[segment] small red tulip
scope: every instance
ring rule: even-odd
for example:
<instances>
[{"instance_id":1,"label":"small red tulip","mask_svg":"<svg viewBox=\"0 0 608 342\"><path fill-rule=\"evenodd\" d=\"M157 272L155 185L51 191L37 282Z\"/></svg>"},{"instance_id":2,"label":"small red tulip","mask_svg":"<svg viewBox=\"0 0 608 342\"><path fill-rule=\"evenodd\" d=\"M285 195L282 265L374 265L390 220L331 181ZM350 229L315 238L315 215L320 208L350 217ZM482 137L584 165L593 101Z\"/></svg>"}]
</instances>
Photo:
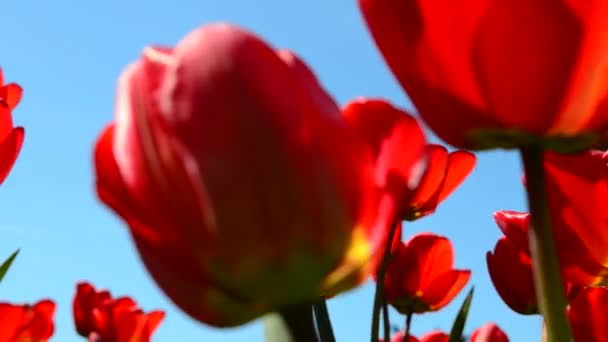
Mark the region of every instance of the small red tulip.
<instances>
[{"instance_id":1,"label":"small red tulip","mask_svg":"<svg viewBox=\"0 0 608 342\"><path fill-rule=\"evenodd\" d=\"M55 305L53 301L47 300L42 300L32 306L28 305L15 305L7 303L0 303L0 342L47 342L53 334L54 330L53 318L55 311Z\"/></svg>"},{"instance_id":2,"label":"small red tulip","mask_svg":"<svg viewBox=\"0 0 608 342\"><path fill-rule=\"evenodd\" d=\"M387 228L395 219L396 205L415 185L425 145L422 130L412 117L381 100L358 100L355 109L372 125L363 127L348 119L322 87L310 69L292 52L275 49L251 33L229 24L215 24L202 27L189 34L174 48L147 48L141 59L128 67L119 80L116 105L116 120L104 131L97 144L95 154L98 193L102 200L126 221L145 265L164 292L183 310L195 319L216 326L235 326L282 308L336 294L359 284L368 277L381 256L387 241Z\"/></svg>"},{"instance_id":3,"label":"small red tulip","mask_svg":"<svg viewBox=\"0 0 608 342\"><path fill-rule=\"evenodd\" d=\"M76 329L81 336L86 337L92 342L151 342L151 336L163 319L165 314L161 311L155 311L145 314L130 297L112 298L110 292L105 290L97 291L89 283L79 283L73 303L73 310Z\"/></svg>"},{"instance_id":4,"label":"small red tulip","mask_svg":"<svg viewBox=\"0 0 608 342\"><path fill-rule=\"evenodd\" d=\"M471 336L471 342L509 342L508 337L504 331L499 328L496 324L492 323L487 323L473 332Z\"/></svg>"},{"instance_id":5,"label":"small red tulip","mask_svg":"<svg viewBox=\"0 0 608 342\"><path fill-rule=\"evenodd\" d=\"M404 219L412 221L430 214L434 212L439 203L446 199L464 180L470 173L473 169L476 163L476 159L475 155L469 152L460 150L448 153L446 148L440 145L430 144L427 147L428 161L428 166L418 186L408 201L405 202L404 211Z\"/></svg>"},{"instance_id":6,"label":"small red tulip","mask_svg":"<svg viewBox=\"0 0 608 342\"><path fill-rule=\"evenodd\" d=\"M580 342L592 341L597 342L604 342L608 341L608 324L606 324L605 318L608 311L608 288L602 287L596 288L586 288L578 292L576 296L570 300L570 304L568 310L568 314L573 335L575 341Z\"/></svg>"},{"instance_id":7,"label":"small red tulip","mask_svg":"<svg viewBox=\"0 0 608 342\"><path fill-rule=\"evenodd\" d=\"M415 336L409 335L407 341L404 341L404 333L400 331L400 332L395 333L391 338L390 342L420 342ZM384 340L383 339L379 339L379 342L384 342Z\"/></svg>"},{"instance_id":8,"label":"small red tulip","mask_svg":"<svg viewBox=\"0 0 608 342\"><path fill-rule=\"evenodd\" d=\"M2 184L8 175L14 164L21 149L24 137L24 131L23 127L14 127L12 119L12 110L16 107L20 100L22 95L22 89L19 85L14 83L4 84L2 71L0 68L0 184Z\"/></svg>"},{"instance_id":9,"label":"small red tulip","mask_svg":"<svg viewBox=\"0 0 608 342\"><path fill-rule=\"evenodd\" d=\"M414 313L420 313L439 310L448 304L460 291L466 284L470 277L470 270L453 270L454 258L452 245L447 238L428 233L423 233L415 236L405 243L401 243L397 249L391 262L389 263L384 281L387 301L403 314Z\"/></svg>"},{"instance_id":10,"label":"small red tulip","mask_svg":"<svg viewBox=\"0 0 608 342\"><path fill-rule=\"evenodd\" d=\"M427 333L426 334L420 337L419 342L448 342L449 340L449 335L443 332L439 331L435 331Z\"/></svg>"},{"instance_id":11,"label":"small red tulip","mask_svg":"<svg viewBox=\"0 0 608 342\"><path fill-rule=\"evenodd\" d=\"M529 255L523 252L512 242L507 238L503 237L497 243L494 250L494 253L488 252L486 258L488 269L491 279L498 293L504 302L514 311L525 315L538 313L531 259Z\"/></svg>"},{"instance_id":12,"label":"small red tulip","mask_svg":"<svg viewBox=\"0 0 608 342\"><path fill-rule=\"evenodd\" d=\"M608 127L608 23L602 14L608 12L608 1L596 1L581 3L574 1L524 1L475 0L453 1L431 0L359 0L360 7L369 29L386 62L424 119L438 136L450 144L460 148L475 149L515 146L541 142L556 150L581 150L600 139Z\"/></svg>"}]
</instances>

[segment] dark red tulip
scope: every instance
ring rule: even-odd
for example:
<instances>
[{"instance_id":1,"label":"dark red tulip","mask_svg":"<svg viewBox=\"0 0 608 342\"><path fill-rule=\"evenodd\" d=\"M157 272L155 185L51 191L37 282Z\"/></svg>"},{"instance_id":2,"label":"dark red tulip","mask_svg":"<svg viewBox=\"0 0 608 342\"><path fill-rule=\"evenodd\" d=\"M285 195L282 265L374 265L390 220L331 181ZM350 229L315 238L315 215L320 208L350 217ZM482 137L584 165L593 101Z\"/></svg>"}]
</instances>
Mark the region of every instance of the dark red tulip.
<instances>
[{"instance_id":1,"label":"dark red tulip","mask_svg":"<svg viewBox=\"0 0 608 342\"><path fill-rule=\"evenodd\" d=\"M452 245L447 238L429 233L422 233L411 238L408 242L400 244L388 266L384 281L387 301L403 314L414 313L420 313L439 310L448 304L461 290L466 284L470 277L470 270L462 270L454 269L454 258Z\"/></svg>"},{"instance_id":2,"label":"dark red tulip","mask_svg":"<svg viewBox=\"0 0 608 342\"><path fill-rule=\"evenodd\" d=\"M597 288L586 288L582 290L570 300L570 304L568 310L568 314L573 335L576 342L584 342L588 341L601 342L608 341L608 326L604 320L608 312L608 288L602 287Z\"/></svg>"},{"instance_id":3,"label":"dark red tulip","mask_svg":"<svg viewBox=\"0 0 608 342\"><path fill-rule=\"evenodd\" d=\"M426 333L426 334L420 337L419 342L448 342L449 340L449 335L441 331L434 331L432 332Z\"/></svg>"},{"instance_id":4,"label":"dark red tulip","mask_svg":"<svg viewBox=\"0 0 608 342\"><path fill-rule=\"evenodd\" d=\"M12 119L12 110L16 107L20 100L22 95L22 89L18 84L14 83L4 84L2 71L0 68L0 185L4 182L15 162L21 149L24 137L24 131L23 127L14 127Z\"/></svg>"},{"instance_id":5,"label":"dark red tulip","mask_svg":"<svg viewBox=\"0 0 608 342\"><path fill-rule=\"evenodd\" d=\"M432 144L427 145L428 165L424 174L418 186L410 198L405 202L404 209L404 219L412 221L430 214L434 212L439 203L446 199L464 180L470 173L473 169L476 163L476 159L475 155L469 152L460 150L449 153L446 148L440 145Z\"/></svg>"},{"instance_id":6,"label":"dark red tulip","mask_svg":"<svg viewBox=\"0 0 608 342\"><path fill-rule=\"evenodd\" d=\"M404 341L404 333L402 332L396 332L391 338L390 342L420 342L415 336L409 335L407 341ZM383 339L379 339L379 342L384 342L384 340Z\"/></svg>"},{"instance_id":7,"label":"dark red tulip","mask_svg":"<svg viewBox=\"0 0 608 342\"><path fill-rule=\"evenodd\" d=\"M140 309L135 301L128 297L112 298L110 292L105 290L97 290L87 283L78 283L77 291L73 301L74 322L79 335L86 337L92 342L151 342L151 336L163 319L165 314L161 311L153 311L146 314Z\"/></svg>"},{"instance_id":8,"label":"dark red tulip","mask_svg":"<svg viewBox=\"0 0 608 342\"><path fill-rule=\"evenodd\" d=\"M556 150L580 150L599 140L608 128L608 45L608 23L601 13L608 11L608 2L601 0L581 4L575 1L529 1L469 0L448 2L439 0L359 0L360 7L369 29L385 60L423 118L440 138L459 148L478 149L501 147L512 147L533 143L543 143Z\"/></svg>"},{"instance_id":9,"label":"dark red tulip","mask_svg":"<svg viewBox=\"0 0 608 342\"><path fill-rule=\"evenodd\" d=\"M184 311L199 321L218 326L232 326L242 324L271 311L335 294L359 284L369 276L386 246L388 226L395 220L396 204L415 186L424 152L425 143L422 131L413 118L383 101L361 99L356 106L372 125L363 128L344 118L342 112L305 64L291 52L275 49L251 33L226 23L203 26L189 34L174 48L147 48L142 58L128 67L119 80L115 122L104 131L96 146L97 189L101 199L126 221L145 265L165 293Z\"/></svg>"},{"instance_id":10,"label":"dark red tulip","mask_svg":"<svg viewBox=\"0 0 608 342\"><path fill-rule=\"evenodd\" d=\"M471 342L509 342L508 337L504 331L499 328L496 324L492 323L487 323L473 332L471 336Z\"/></svg>"},{"instance_id":11,"label":"dark red tulip","mask_svg":"<svg viewBox=\"0 0 608 342\"><path fill-rule=\"evenodd\" d=\"M32 306L28 305L17 305L6 303L0 303L0 342L47 342L53 334L54 330L53 318L55 311L55 305L53 301L47 300L42 300Z\"/></svg>"}]
</instances>

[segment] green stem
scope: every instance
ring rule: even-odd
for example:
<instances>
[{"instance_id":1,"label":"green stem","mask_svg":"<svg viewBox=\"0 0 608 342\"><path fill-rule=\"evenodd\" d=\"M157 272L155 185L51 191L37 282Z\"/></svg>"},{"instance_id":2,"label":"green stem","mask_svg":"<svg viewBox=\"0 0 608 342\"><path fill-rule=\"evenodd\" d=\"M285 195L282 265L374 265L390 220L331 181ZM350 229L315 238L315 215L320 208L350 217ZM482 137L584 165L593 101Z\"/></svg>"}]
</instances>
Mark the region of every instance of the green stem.
<instances>
[{"instance_id":1,"label":"green stem","mask_svg":"<svg viewBox=\"0 0 608 342\"><path fill-rule=\"evenodd\" d=\"M334 335L330 318L325 299L321 297L321 299L313 304L314 315L321 342L335 342L335 337Z\"/></svg>"},{"instance_id":2,"label":"green stem","mask_svg":"<svg viewBox=\"0 0 608 342\"><path fill-rule=\"evenodd\" d=\"M379 322L381 305L384 297L384 279L390 258L392 242L399 223L401 222L397 221L391 225L388 236L387 244L384 251L380 266L377 272L376 283L373 307L372 316L371 338L371 342L378 342Z\"/></svg>"},{"instance_id":3,"label":"green stem","mask_svg":"<svg viewBox=\"0 0 608 342\"><path fill-rule=\"evenodd\" d=\"M413 316L413 314L412 312L408 312L406 316L405 326L404 331L403 342L408 342L410 334L411 324Z\"/></svg>"},{"instance_id":4,"label":"green stem","mask_svg":"<svg viewBox=\"0 0 608 342\"><path fill-rule=\"evenodd\" d=\"M535 146L522 148L521 153L525 171L529 209L531 216L530 230L528 229L530 249L533 262L533 269L538 306L546 324L547 342L571 342L572 338L566 313L566 302L555 245L553 237L546 194L543 163L543 149Z\"/></svg>"},{"instance_id":5,"label":"green stem","mask_svg":"<svg viewBox=\"0 0 608 342\"><path fill-rule=\"evenodd\" d=\"M391 330L389 313L387 299L386 301L386 296L384 296L382 302L383 327L384 335L384 342L389 342L390 340L390 330Z\"/></svg>"},{"instance_id":6,"label":"green stem","mask_svg":"<svg viewBox=\"0 0 608 342\"><path fill-rule=\"evenodd\" d=\"M290 337L289 342L317 342L319 341L315 330L311 305L299 305L293 307L287 308L279 312L282 319L289 332Z\"/></svg>"}]
</instances>

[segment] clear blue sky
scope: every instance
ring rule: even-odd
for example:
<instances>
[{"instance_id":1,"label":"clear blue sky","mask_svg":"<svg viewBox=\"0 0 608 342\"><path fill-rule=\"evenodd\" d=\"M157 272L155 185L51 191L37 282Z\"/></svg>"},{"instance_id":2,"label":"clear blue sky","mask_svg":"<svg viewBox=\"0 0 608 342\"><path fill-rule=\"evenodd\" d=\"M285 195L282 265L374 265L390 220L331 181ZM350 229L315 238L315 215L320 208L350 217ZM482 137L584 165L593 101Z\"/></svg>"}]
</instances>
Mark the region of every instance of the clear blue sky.
<instances>
[{"instance_id":1,"label":"clear blue sky","mask_svg":"<svg viewBox=\"0 0 608 342\"><path fill-rule=\"evenodd\" d=\"M74 332L71 313L71 302L76 282L83 279L111 290L115 295L130 294L146 309L163 308L168 314L153 340L162 342L185 341L262 341L262 327L259 321L236 329L221 330L203 326L187 318L166 299L147 275L134 250L123 223L97 201L93 188L91 154L93 143L101 129L112 119L115 82L123 67L138 57L143 47L150 43L173 44L195 27L209 22L229 21L253 30L276 46L291 48L305 59L340 103L360 95L385 97L406 108L412 107L382 61L364 26L354 0L258 1L229 0L215 1L176 0L170 1L139 0L73 1L64 0L46 1L21 0L2 3L2 44L0 48L0 64L5 72L5 79L19 82L25 89L23 101L14 113L15 122L26 127L26 139L22 153L12 173L0 190L0 257L7 256L18 246L23 251L0 288L0 299L16 302L30 302L49 296L58 302L55 342L83 341ZM431 231L448 236L454 242L457 266L472 268L476 293L467 327L468 332L488 321L495 321L506 330L513 341L533 341L539 339L540 319L516 315L502 303L491 284L485 265L485 253L493 247L500 234L490 215L500 209L525 209L519 158L514 152L479 153L478 166L469 179L443 204L435 215L408 226L403 233L405 238L418 231ZM355 342L368 340L373 287L370 283L333 300L329 304L338 340ZM414 319L413 332L418 335L434 328L448 330L465 293L440 313L421 315ZM401 323L403 319L393 312L392 320Z\"/></svg>"}]
</instances>

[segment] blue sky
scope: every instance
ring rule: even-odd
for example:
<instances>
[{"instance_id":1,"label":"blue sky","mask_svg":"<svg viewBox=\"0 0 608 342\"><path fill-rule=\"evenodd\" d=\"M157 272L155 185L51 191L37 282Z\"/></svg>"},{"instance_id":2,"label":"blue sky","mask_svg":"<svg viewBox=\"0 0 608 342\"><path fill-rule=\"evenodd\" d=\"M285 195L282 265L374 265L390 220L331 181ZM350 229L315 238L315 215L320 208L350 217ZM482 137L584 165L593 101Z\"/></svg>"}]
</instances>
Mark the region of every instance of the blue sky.
<instances>
[{"instance_id":1,"label":"blue sky","mask_svg":"<svg viewBox=\"0 0 608 342\"><path fill-rule=\"evenodd\" d=\"M112 119L115 83L120 71L138 56L146 44L157 43L171 45L195 27L209 22L230 21L254 31L276 46L293 49L310 64L330 92L341 104L357 96L382 96L408 109L411 105L382 61L363 24L354 0L277 1L273 0L244 1L234 0L212 1L176 0L36 1L8 1L2 5L3 36L0 57L6 80L19 82L25 89L23 101L14 113L15 122L26 127L26 139L22 153L12 173L0 190L0 258L20 247L22 252L0 288L0 300L15 302L32 302L47 296L58 302L55 342L83 341L74 332L71 313L71 302L77 280L87 280L100 287L108 288L116 295L132 295L145 310L161 308L167 311L167 317L155 335L154 341L262 341L262 327L259 321L236 329L219 330L192 321L168 301L151 280L136 255L124 225L97 201L93 188L91 155L93 143L103 127ZM435 215L405 227L404 238L420 231L431 231L445 235L454 242L457 266L471 268L476 292L467 327L467 332L489 321L496 322L507 331L513 341L530 341L539 339L540 321L537 317L523 317L512 312L501 302L490 281L485 264L485 253L493 247L500 234L490 215L498 209L525 209L519 158L516 153L495 151L479 154L478 166L468 180L439 209ZM373 284L369 283L329 302L338 341L368 341ZM418 335L436 328L448 330L465 292L441 312L414 317L413 332ZM392 321L402 323L403 319L393 312Z\"/></svg>"}]
</instances>

